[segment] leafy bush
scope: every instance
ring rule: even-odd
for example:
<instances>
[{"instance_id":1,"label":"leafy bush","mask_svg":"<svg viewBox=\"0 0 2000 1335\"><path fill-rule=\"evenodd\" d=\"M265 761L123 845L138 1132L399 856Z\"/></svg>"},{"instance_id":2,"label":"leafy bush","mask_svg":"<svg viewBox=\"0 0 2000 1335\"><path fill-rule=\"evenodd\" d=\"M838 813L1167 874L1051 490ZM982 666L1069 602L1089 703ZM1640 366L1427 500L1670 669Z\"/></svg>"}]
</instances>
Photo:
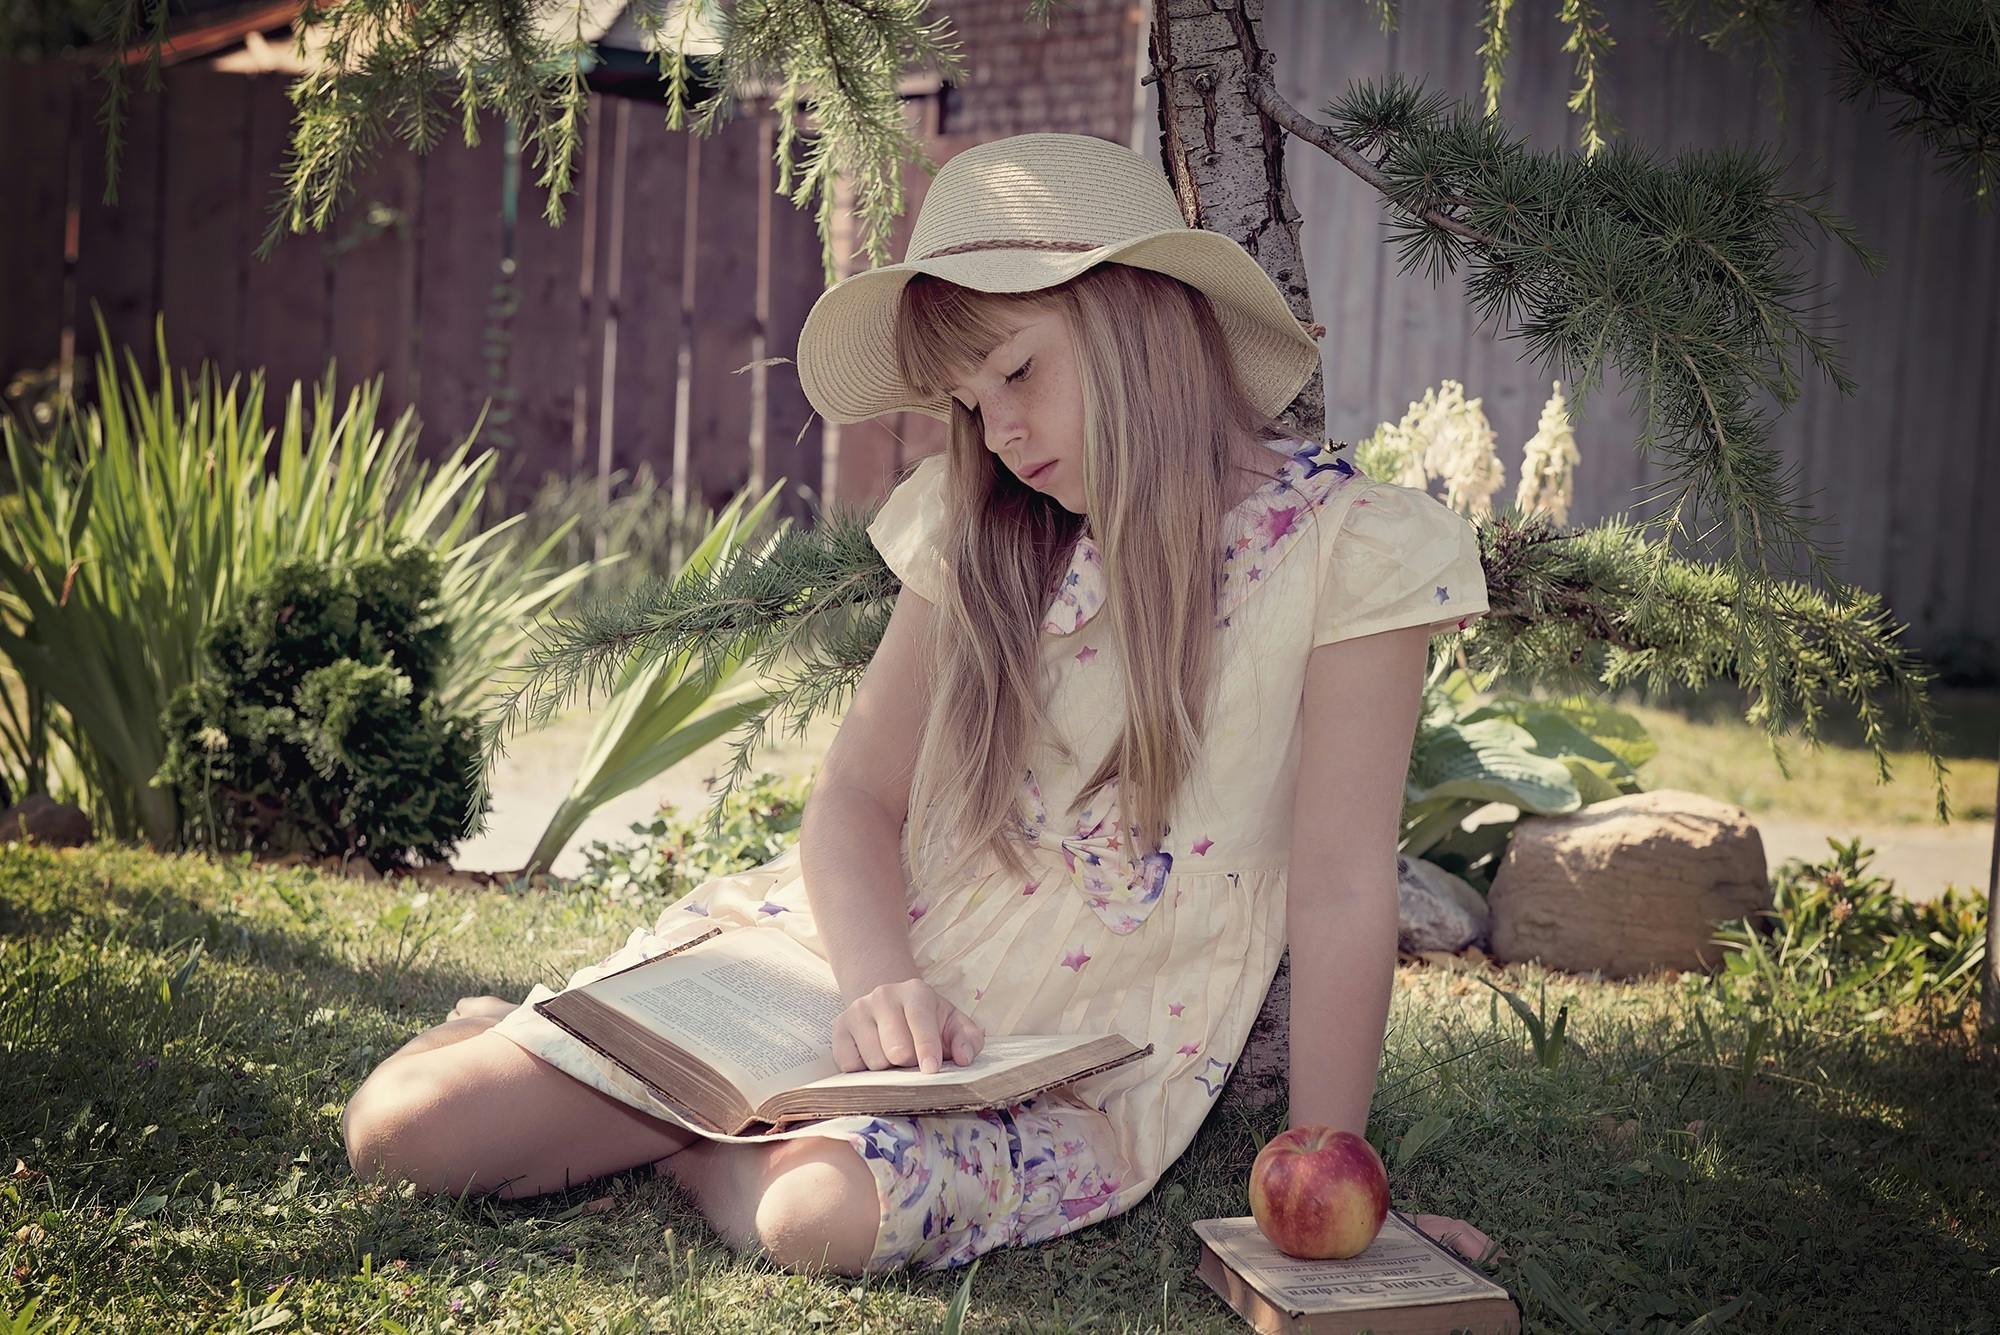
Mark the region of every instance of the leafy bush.
<instances>
[{"instance_id":1,"label":"leafy bush","mask_svg":"<svg viewBox=\"0 0 2000 1335\"><path fill-rule=\"evenodd\" d=\"M168 747L157 781L173 789L197 843L213 850L365 856L379 871L404 864L412 853L433 861L447 857L462 829L485 810L472 811L467 772L479 755L477 715L447 710L436 695L448 655L450 631L438 606L439 574L433 554L412 544L341 565L301 557L281 562L203 637L207 670L175 692L160 723Z\"/></svg>"},{"instance_id":2,"label":"leafy bush","mask_svg":"<svg viewBox=\"0 0 2000 1335\"><path fill-rule=\"evenodd\" d=\"M1859 836L1845 844L1829 837L1834 856L1815 863L1788 858L1773 876L1773 907L1719 929L1715 939L1726 947L1725 973L1718 979L1725 997L1745 1006L1767 1006L1780 999L1811 1014L1837 1006L1873 1007L1861 1019L1876 1019L1898 1006L1931 1002L1946 1009L1959 1024L1978 984L1985 955L1986 905L1984 895L1950 884L1936 900L1920 903L1896 895L1893 882L1865 870L1875 850L1862 847Z\"/></svg>"},{"instance_id":3,"label":"leafy bush","mask_svg":"<svg viewBox=\"0 0 2000 1335\"><path fill-rule=\"evenodd\" d=\"M332 367L318 386L287 386L279 430L266 429L263 372L223 385L208 365L176 379L161 322L154 326L159 382L151 385L130 352L112 348L100 317L100 348L87 402L62 402L46 431L0 419L0 649L25 694L0 693L0 774L14 792L73 793L103 835L147 838L157 850L178 847L183 833L170 791L149 785L165 757L159 722L172 693L199 673L201 635L251 585L285 558L307 556L334 563L375 555L404 540L440 553L442 599L453 645L437 693L449 711L472 707L489 691L492 674L525 643L533 617L621 553L571 568L545 563L562 531L535 545L517 540L518 518L474 528L497 457L490 449L469 465L470 435L437 464L416 460L414 412L380 423L380 378L337 399Z\"/></svg>"},{"instance_id":4,"label":"leafy bush","mask_svg":"<svg viewBox=\"0 0 2000 1335\"><path fill-rule=\"evenodd\" d=\"M751 869L775 858L795 844L811 780L786 780L764 771L726 798L721 833L710 837L706 818L687 820L672 816L673 804L663 803L660 816L628 827L638 839L615 845L595 840L584 849L587 870L565 887L573 891L600 894L616 902L671 901L713 878Z\"/></svg>"},{"instance_id":5,"label":"leafy bush","mask_svg":"<svg viewBox=\"0 0 2000 1335\"><path fill-rule=\"evenodd\" d=\"M1466 673L1440 656L1426 685L1424 705L1406 782L1399 851L1406 857L1420 856L1464 878L1482 891L1488 887L1518 820L1489 821L1467 831L1459 827L1468 816L1489 803L1508 803L1524 814L1559 814L1642 789L1636 770L1657 748L1639 720L1600 700L1577 695L1544 701L1502 691L1481 702Z\"/></svg>"}]
</instances>

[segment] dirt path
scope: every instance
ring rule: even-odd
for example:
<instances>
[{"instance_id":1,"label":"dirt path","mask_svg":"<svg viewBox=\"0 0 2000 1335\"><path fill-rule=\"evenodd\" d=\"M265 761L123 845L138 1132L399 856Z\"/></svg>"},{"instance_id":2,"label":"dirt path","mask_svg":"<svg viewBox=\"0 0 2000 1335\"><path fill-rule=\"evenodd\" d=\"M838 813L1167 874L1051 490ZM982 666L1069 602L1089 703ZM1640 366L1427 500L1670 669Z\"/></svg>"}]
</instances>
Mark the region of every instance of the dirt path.
<instances>
[{"instance_id":1,"label":"dirt path","mask_svg":"<svg viewBox=\"0 0 2000 1335\"><path fill-rule=\"evenodd\" d=\"M452 864L466 870L499 871L521 868L569 788L590 739L592 718L577 711L534 733L511 736L491 775L493 803L483 834L462 842ZM662 802L672 802L685 820L703 817L713 796L707 779L720 779L732 763L735 741L733 733L705 746L668 772L593 811L551 868L557 876L575 876L586 869L585 849L596 840L616 845L633 842L630 825L651 820ZM753 754L753 774L763 769L789 777L807 776L820 762L838 725L824 713L811 720L803 743L778 731Z\"/></svg>"}]
</instances>

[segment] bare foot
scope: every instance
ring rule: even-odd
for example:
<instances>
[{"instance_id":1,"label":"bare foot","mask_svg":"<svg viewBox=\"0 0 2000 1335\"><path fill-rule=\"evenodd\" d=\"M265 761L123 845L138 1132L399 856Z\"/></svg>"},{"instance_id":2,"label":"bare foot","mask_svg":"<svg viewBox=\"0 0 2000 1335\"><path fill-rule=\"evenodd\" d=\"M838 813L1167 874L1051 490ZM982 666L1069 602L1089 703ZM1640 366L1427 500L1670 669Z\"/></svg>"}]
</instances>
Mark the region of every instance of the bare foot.
<instances>
[{"instance_id":1,"label":"bare foot","mask_svg":"<svg viewBox=\"0 0 2000 1335\"><path fill-rule=\"evenodd\" d=\"M446 1017L446 1022L466 1018L485 1018L497 1020L516 1009L518 1004L493 995L463 997Z\"/></svg>"}]
</instances>

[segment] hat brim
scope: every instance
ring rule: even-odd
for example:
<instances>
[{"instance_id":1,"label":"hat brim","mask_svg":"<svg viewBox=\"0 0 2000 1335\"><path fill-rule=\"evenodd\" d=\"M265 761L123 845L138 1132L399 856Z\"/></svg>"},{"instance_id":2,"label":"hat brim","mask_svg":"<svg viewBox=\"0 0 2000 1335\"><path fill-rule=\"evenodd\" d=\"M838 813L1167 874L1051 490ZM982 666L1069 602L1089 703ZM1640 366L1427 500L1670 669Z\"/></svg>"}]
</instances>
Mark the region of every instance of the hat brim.
<instances>
[{"instance_id":1,"label":"hat brim","mask_svg":"<svg viewBox=\"0 0 2000 1335\"><path fill-rule=\"evenodd\" d=\"M1063 283L1097 264L1110 260L1171 275L1204 292L1210 299L1230 345L1237 372L1259 408L1275 417L1290 403L1319 367L1319 346L1292 313L1274 282L1239 243L1220 233L1178 226L1083 252L989 249L899 263L855 273L820 294L800 331L796 360L802 386L813 407L829 422L853 423L897 411L914 411L948 423L952 412L948 393L928 400L913 393L895 369L894 324L901 289L913 274L925 273L984 292L1029 292Z\"/></svg>"}]
</instances>

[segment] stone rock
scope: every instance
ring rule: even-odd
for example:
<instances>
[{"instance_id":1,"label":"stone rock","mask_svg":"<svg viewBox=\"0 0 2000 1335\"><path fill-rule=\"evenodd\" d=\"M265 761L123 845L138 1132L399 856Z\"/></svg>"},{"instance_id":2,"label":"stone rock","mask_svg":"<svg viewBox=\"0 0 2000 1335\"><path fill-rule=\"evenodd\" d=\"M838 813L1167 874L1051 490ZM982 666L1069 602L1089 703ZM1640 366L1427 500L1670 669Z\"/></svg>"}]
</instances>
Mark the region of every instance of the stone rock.
<instances>
[{"instance_id":1,"label":"stone rock","mask_svg":"<svg viewBox=\"0 0 2000 1335\"><path fill-rule=\"evenodd\" d=\"M0 839L11 841L23 840L51 847L75 847L92 843L94 836L91 821L81 809L71 805L56 802L45 794L31 794L22 801L0 812Z\"/></svg>"},{"instance_id":2,"label":"stone rock","mask_svg":"<svg viewBox=\"0 0 2000 1335\"><path fill-rule=\"evenodd\" d=\"M1743 808L1691 791L1662 790L1619 797L1559 816L1524 815L1512 836L1489 895L1491 954L1501 961L1536 960L1552 968L1626 979L1668 969L1712 969L1721 963L1722 948L1710 940L1717 926L1770 907L1771 895L1762 840Z\"/></svg>"},{"instance_id":3,"label":"stone rock","mask_svg":"<svg viewBox=\"0 0 2000 1335\"><path fill-rule=\"evenodd\" d=\"M1489 913L1485 897L1461 878L1421 858L1398 857L1398 885L1399 949L1414 955L1434 951L1455 952L1486 937Z\"/></svg>"}]
</instances>

